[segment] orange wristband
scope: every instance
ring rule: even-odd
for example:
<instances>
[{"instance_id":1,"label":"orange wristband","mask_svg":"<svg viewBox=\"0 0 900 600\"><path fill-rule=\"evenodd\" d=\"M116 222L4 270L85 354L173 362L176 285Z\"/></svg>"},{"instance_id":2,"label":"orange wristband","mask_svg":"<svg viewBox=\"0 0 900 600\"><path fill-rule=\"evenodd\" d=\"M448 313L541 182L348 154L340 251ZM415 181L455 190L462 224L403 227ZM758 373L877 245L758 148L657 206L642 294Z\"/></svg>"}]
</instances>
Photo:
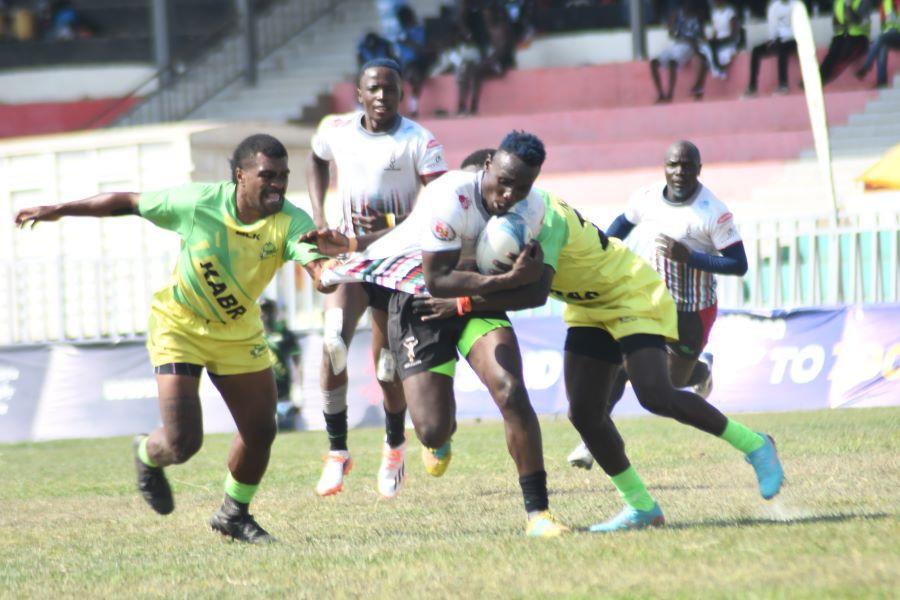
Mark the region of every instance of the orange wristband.
<instances>
[{"instance_id":1,"label":"orange wristband","mask_svg":"<svg viewBox=\"0 0 900 600\"><path fill-rule=\"evenodd\" d=\"M471 297L456 297L457 313L459 316L463 316L468 313L472 312L472 301Z\"/></svg>"}]
</instances>

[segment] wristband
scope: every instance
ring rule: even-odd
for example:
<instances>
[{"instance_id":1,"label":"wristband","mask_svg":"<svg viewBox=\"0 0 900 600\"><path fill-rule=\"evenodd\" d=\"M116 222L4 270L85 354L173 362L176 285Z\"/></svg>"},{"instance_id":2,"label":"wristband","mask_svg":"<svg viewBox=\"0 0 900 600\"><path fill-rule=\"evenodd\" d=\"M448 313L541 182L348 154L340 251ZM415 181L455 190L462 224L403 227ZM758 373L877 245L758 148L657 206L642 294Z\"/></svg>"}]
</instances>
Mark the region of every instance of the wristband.
<instances>
[{"instance_id":1,"label":"wristband","mask_svg":"<svg viewBox=\"0 0 900 600\"><path fill-rule=\"evenodd\" d=\"M466 296L464 297L456 297L457 313L459 316L463 316L468 313L472 312L472 301L471 297Z\"/></svg>"},{"instance_id":2,"label":"wristband","mask_svg":"<svg viewBox=\"0 0 900 600\"><path fill-rule=\"evenodd\" d=\"M396 224L396 217L394 213L390 212L389 212L385 214L386 223L388 228L393 228Z\"/></svg>"},{"instance_id":3,"label":"wristband","mask_svg":"<svg viewBox=\"0 0 900 600\"><path fill-rule=\"evenodd\" d=\"M348 237L348 253L352 253L356 251L358 246L358 238L354 236L352 237Z\"/></svg>"}]
</instances>

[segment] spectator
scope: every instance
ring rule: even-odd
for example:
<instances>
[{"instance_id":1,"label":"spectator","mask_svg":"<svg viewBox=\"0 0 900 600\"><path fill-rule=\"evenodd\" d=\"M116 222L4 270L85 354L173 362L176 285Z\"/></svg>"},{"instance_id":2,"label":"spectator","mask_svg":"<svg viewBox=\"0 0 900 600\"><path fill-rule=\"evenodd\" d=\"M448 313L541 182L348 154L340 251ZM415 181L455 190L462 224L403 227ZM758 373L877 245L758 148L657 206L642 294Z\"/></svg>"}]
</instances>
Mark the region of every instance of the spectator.
<instances>
[{"instance_id":1,"label":"spectator","mask_svg":"<svg viewBox=\"0 0 900 600\"><path fill-rule=\"evenodd\" d=\"M276 412L279 430L295 430L295 418L299 411L300 397L292 398L293 387L296 382L298 388L302 383L301 356L301 348L295 335L279 317L277 303L269 298L260 301L261 317L264 328L265 341L274 359L272 368L275 379L277 394Z\"/></svg>"},{"instance_id":2,"label":"spectator","mask_svg":"<svg viewBox=\"0 0 900 600\"><path fill-rule=\"evenodd\" d=\"M834 34L827 53L820 66L820 73L823 86L831 81L841 73L849 64L866 53L869 45L871 0L835 0L833 17L832 21Z\"/></svg>"},{"instance_id":3,"label":"spectator","mask_svg":"<svg viewBox=\"0 0 900 600\"><path fill-rule=\"evenodd\" d=\"M713 0L713 5L711 13L711 33L709 37L710 55L713 63L718 69L723 70L729 66L737 52L742 40L742 28L738 11L733 5L725 0Z\"/></svg>"},{"instance_id":4,"label":"spectator","mask_svg":"<svg viewBox=\"0 0 900 600\"><path fill-rule=\"evenodd\" d=\"M862 79L868 72L873 62L877 59L877 87L887 87L887 57L889 48L900 49L900 0L882 0L880 9L881 25L881 31L879 37L870 49L862 66L856 73L857 78Z\"/></svg>"},{"instance_id":5,"label":"spectator","mask_svg":"<svg viewBox=\"0 0 900 600\"><path fill-rule=\"evenodd\" d=\"M488 7L484 14L485 27L488 37L488 43L482 68L482 75L498 77L505 75L506 71L515 67L515 49L516 39L514 34L513 25L505 8L497 2Z\"/></svg>"},{"instance_id":6,"label":"spectator","mask_svg":"<svg viewBox=\"0 0 900 600\"><path fill-rule=\"evenodd\" d=\"M357 49L357 56L358 68L372 60L380 58L386 58L396 60L390 42L383 37L373 32L368 32L360 42Z\"/></svg>"},{"instance_id":7,"label":"spectator","mask_svg":"<svg viewBox=\"0 0 900 600\"><path fill-rule=\"evenodd\" d=\"M480 75L481 58L479 50L475 44L465 38L461 30L457 27L448 41L445 49L439 56L433 69L433 74L444 74L451 73L455 74L458 89L457 108L457 115L473 114L477 109L480 90Z\"/></svg>"},{"instance_id":8,"label":"spectator","mask_svg":"<svg viewBox=\"0 0 900 600\"><path fill-rule=\"evenodd\" d=\"M414 118L418 113L418 106L422 88L430 63L425 36L425 28L420 24L414 11L408 6L404 5L397 9L397 18L400 25L400 33L395 43L396 55L401 66L404 80L410 84L412 91L408 100L408 111L410 116Z\"/></svg>"},{"instance_id":9,"label":"spectator","mask_svg":"<svg viewBox=\"0 0 900 600\"><path fill-rule=\"evenodd\" d=\"M486 54L489 43L489 39L485 24L484 13L487 9L489 4L488 0L457 0L457 17L459 26L466 39L471 40L479 49L482 56Z\"/></svg>"},{"instance_id":10,"label":"spectator","mask_svg":"<svg viewBox=\"0 0 900 600\"><path fill-rule=\"evenodd\" d=\"M772 0L769 5L767 13L767 18L769 33L769 40L754 47L751 53L751 65L750 78L745 96L754 96L757 92L757 84L760 62L763 57L777 55L778 65L778 83L777 94L784 94L788 93L787 64L788 57L797 52L791 21L791 0Z\"/></svg>"},{"instance_id":11,"label":"spectator","mask_svg":"<svg viewBox=\"0 0 900 600\"><path fill-rule=\"evenodd\" d=\"M670 12L668 30L672 42L660 55L650 61L651 73L657 93L657 103L671 102L678 68L683 66L696 54L705 55L707 62L713 63L709 45L704 36L703 31L700 8L696 0L686 2L680 7ZM697 99L702 98L704 92L703 87L706 74L706 66L704 62L698 70L697 79L692 89L692 95ZM659 69L661 64L666 64L669 74L667 91L663 91ZM715 76L722 77L721 71L711 64Z\"/></svg>"}]
</instances>

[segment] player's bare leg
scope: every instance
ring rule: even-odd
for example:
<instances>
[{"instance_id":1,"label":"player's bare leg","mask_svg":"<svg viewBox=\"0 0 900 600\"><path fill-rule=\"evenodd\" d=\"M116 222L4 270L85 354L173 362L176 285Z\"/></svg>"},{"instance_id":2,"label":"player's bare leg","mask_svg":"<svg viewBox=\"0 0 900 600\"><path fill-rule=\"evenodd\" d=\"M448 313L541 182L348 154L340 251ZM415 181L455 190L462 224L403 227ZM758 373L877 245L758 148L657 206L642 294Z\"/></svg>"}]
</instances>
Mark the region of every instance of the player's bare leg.
<instances>
[{"instance_id":1,"label":"player's bare leg","mask_svg":"<svg viewBox=\"0 0 900 600\"><path fill-rule=\"evenodd\" d=\"M137 436L133 443L139 491L147 503L157 512L166 515L175 509L171 490L162 467L185 462L199 450L203 440L202 413L199 395L199 379L202 368L198 365L185 365L180 371L191 370L194 374L157 374L160 412L162 425L146 436Z\"/></svg>"},{"instance_id":2,"label":"player's bare leg","mask_svg":"<svg viewBox=\"0 0 900 600\"><path fill-rule=\"evenodd\" d=\"M256 492L269 462L271 447L277 432L275 417L277 394L273 372L270 368L259 372L224 376L211 376L212 381L221 394L233 417L238 430L234 437L229 451L228 468L225 483L225 497L222 505L209 521L214 529L237 540L253 543L268 543L275 540L265 530L258 525L248 511L249 504Z\"/></svg>"}]
</instances>

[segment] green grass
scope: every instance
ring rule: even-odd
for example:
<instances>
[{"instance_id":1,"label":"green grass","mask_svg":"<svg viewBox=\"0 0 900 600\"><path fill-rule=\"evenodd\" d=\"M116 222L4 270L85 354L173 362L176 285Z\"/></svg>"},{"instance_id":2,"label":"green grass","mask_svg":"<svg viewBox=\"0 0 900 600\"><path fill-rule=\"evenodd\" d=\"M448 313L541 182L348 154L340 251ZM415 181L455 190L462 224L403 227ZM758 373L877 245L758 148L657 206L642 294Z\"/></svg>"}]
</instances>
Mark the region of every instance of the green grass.
<instances>
[{"instance_id":1,"label":"green grass","mask_svg":"<svg viewBox=\"0 0 900 600\"><path fill-rule=\"evenodd\" d=\"M407 485L398 501L380 501L374 488L382 431L356 430L349 436L356 464L342 495L322 500L313 494L325 441L322 432L282 434L276 442L270 468L252 508L260 523L281 540L276 546L256 547L227 542L209 530L205 521L220 501L228 436L209 436L202 451L186 465L167 470L176 494L176 513L162 518L151 512L135 492L129 441L125 438L0 446L0 596L161 597L264 596L277 597L624 597L742 598L765 597L896 597L900 582L900 408L743 416L745 423L775 434L789 481L779 498L767 503L759 498L751 468L727 444L671 421L651 417L620 421L632 460L667 514L665 529L610 535L579 533L555 540L525 539L521 495L499 422L464 423L455 437L454 460L444 478L431 479L420 465L417 442L410 442ZM568 468L564 459L578 438L566 421L542 421L552 509L562 522L582 528L615 513L621 505L610 483L595 469L589 472Z\"/></svg>"}]
</instances>

